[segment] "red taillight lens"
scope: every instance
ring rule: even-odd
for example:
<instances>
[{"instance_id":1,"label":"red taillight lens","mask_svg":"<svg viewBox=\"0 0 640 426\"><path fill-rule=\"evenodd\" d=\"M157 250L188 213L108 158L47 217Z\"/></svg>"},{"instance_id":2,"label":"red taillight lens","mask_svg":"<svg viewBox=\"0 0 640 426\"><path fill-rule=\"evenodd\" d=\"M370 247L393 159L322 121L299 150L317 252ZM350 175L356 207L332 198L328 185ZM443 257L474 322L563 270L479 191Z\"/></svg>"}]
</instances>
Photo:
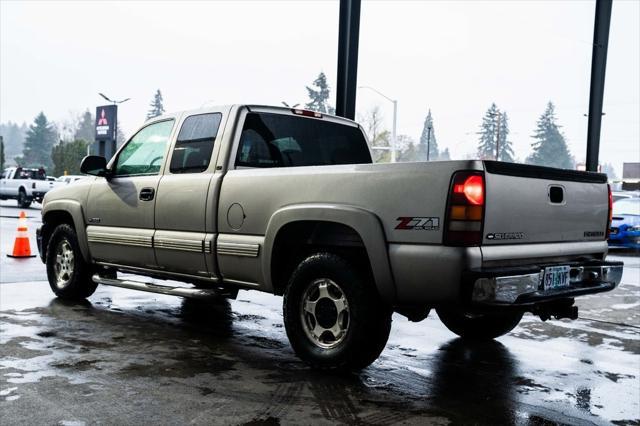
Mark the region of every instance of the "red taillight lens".
<instances>
[{"instance_id":1,"label":"red taillight lens","mask_svg":"<svg viewBox=\"0 0 640 426\"><path fill-rule=\"evenodd\" d=\"M484 214L485 192L484 176L482 172L458 172L453 176L447 209L443 244L457 246L466 246L479 245L482 241L482 230Z\"/></svg>"},{"instance_id":2,"label":"red taillight lens","mask_svg":"<svg viewBox=\"0 0 640 426\"><path fill-rule=\"evenodd\" d=\"M454 192L464 194L468 202L473 205L484 205L484 185L482 176L478 175L472 175L467 177L463 184L456 184L454 187Z\"/></svg>"}]
</instances>

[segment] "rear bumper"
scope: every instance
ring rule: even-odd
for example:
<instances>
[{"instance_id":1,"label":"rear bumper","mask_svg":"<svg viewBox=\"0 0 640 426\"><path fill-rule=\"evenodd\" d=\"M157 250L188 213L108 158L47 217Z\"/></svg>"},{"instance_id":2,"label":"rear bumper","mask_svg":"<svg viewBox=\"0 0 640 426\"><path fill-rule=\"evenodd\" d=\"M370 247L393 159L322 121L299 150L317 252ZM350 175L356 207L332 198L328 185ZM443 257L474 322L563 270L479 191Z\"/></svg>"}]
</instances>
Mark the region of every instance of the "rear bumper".
<instances>
[{"instance_id":1,"label":"rear bumper","mask_svg":"<svg viewBox=\"0 0 640 426\"><path fill-rule=\"evenodd\" d=\"M471 271L466 274L465 283L470 295L470 300L473 304L525 306L558 299L572 298L578 296L603 292L612 290L618 286L622 278L623 262L589 261L565 263L571 267L570 282L568 286L560 289L544 290L543 281L544 268L551 265L539 265L523 268L494 268Z\"/></svg>"},{"instance_id":2,"label":"rear bumper","mask_svg":"<svg viewBox=\"0 0 640 426\"><path fill-rule=\"evenodd\" d=\"M39 202L43 200L43 199L46 194L46 192L38 191L33 191L31 197L33 199Z\"/></svg>"}]
</instances>

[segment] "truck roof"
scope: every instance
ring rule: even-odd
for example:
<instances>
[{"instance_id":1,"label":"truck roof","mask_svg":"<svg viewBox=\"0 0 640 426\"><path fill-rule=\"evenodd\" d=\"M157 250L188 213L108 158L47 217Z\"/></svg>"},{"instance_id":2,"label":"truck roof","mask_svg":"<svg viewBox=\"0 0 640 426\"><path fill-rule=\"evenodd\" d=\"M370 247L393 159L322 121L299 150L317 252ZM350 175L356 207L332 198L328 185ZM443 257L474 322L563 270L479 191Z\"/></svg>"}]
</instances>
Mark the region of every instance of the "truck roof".
<instances>
[{"instance_id":1,"label":"truck roof","mask_svg":"<svg viewBox=\"0 0 640 426\"><path fill-rule=\"evenodd\" d=\"M228 105L210 106L187 110L178 111L161 115L153 118L147 121L153 121L171 118L176 118L186 114L187 115L192 115L213 112L218 112L222 110L230 110L235 107L238 108L246 108L251 111L293 114L293 111L310 111L303 108L296 108L280 106L253 104L232 104ZM358 123L352 120L342 117L325 113L321 113L321 118L347 125L354 126L359 126Z\"/></svg>"}]
</instances>

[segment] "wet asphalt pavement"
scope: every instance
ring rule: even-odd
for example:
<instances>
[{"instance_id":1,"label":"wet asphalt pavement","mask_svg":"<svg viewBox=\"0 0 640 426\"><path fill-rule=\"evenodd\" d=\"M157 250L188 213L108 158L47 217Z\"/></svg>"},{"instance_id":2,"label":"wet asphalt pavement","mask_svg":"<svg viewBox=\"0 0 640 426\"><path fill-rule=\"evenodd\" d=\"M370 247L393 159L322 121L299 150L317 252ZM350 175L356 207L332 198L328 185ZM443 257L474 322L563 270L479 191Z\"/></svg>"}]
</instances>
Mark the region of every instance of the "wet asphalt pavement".
<instances>
[{"instance_id":1,"label":"wet asphalt pavement","mask_svg":"<svg viewBox=\"0 0 640 426\"><path fill-rule=\"evenodd\" d=\"M56 299L48 287L44 267L38 258L22 260L9 259L19 212L14 202L3 201L0 210L0 424L242 424L324 424L347 423L372 424L640 424L640 257L633 253L615 252L610 258L625 261L623 283L615 292L579 298L580 319L545 322L528 314L512 333L487 344L468 344L455 337L439 321L434 312L422 323L412 323L395 314L391 337L379 360L358 374L341 376L312 371L296 358L288 343L282 322L280 298L242 290L236 300L206 303L103 286L85 303L71 304ZM34 234L41 217L37 206L28 210L32 249L36 251Z\"/></svg>"}]
</instances>

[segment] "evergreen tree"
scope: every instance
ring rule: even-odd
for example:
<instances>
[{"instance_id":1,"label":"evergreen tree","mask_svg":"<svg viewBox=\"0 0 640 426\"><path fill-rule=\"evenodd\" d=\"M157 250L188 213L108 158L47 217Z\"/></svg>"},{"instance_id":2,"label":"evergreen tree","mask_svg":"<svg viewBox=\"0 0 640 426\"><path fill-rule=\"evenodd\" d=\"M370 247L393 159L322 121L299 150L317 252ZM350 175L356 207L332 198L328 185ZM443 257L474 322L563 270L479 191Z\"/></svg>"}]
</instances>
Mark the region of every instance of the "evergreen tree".
<instances>
[{"instance_id":1,"label":"evergreen tree","mask_svg":"<svg viewBox=\"0 0 640 426\"><path fill-rule=\"evenodd\" d=\"M497 132L497 118L499 114L499 111L495 103L492 103L484 116L480 127L480 131L476 134L480 135L477 154L479 159L495 159L496 153L496 148L495 144Z\"/></svg>"},{"instance_id":2,"label":"evergreen tree","mask_svg":"<svg viewBox=\"0 0 640 426\"><path fill-rule=\"evenodd\" d=\"M3 136L5 147L5 160L9 163L22 152L25 136L27 129L26 124L19 125L10 121L5 124L0 124L0 135Z\"/></svg>"},{"instance_id":3,"label":"evergreen tree","mask_svg":"<svg viewBox=\"0 0 640 426\"><path fill-rule=\"evenodd\" d=\"M4 170L5 166L5 155L4 144L4 140L3 136L0 135L0 172Z\"/></svg>"},{"instance_id":4,"label":"evergreen tree","mask_svg":"<svg viewBox=\"0 0 640 426\"><path fill-rule=\"evenodd\" d=\"M555 108L552 102L549 102L544 112L538 120L536 129L533 136L535 140L532 144L533 153L526 159L526 163L553 167L571 169L575 165L569 151L564 137L560 130L560 126L556 123Z\"/></svg>"},{"instance_id":5,"label":"evergreen tree","mask_svg":"<svg viewBox=\"0 0 640 426\"><path fill-rule=\"evenodd\" d=\"M52 166L51 155L52 146L57 142L57 132L53 124L49 122L42 111L35 119L33 124L29 126L25 140L21 166L28 167L43 167L48 170Z\"/></svg>"},{"instance_id":6,"label":"evergreen tree","mask_svg":"<svg viewBox=\"0 0 640 426\"><path fill-rule=\"evenodd\" d=\"M313 82L313 87L306 86L306 87L310 101L304 105L306 109L322 113L335 114L335 109L329 104L330 90L326 76L322 71Z\"/></svg>"},{"instance_id":7,"label":"evergreen tree","mask_svg":"<svg viewBox=\"0 0 640 426\"><path fill-rule=\"evenodd\" d=\"M440 153L439 160L442 161L447 161L451 160L450 153L448 148L446 148Z\"/></svg>"},{"instance_id":8,"label":"evergreen tree","mask_svg":"<svg viewBox=\"0 0 640 426\"><path fill-rule=\"evenodd\" d=\"M150 104L150 108L147 114L147 120L164 114L165 110L163 104L163 98L160 89L158 89L155 94L153 99Z\"/></svg>"},{"instance_id":9,"label":"evergreen tree","mask_svg":"<svg viewBox=\"0 0 640 426\"><path fill-rule=\"evenodd\" d=\"M87 151L88 142L81 140L75 140L71 142L60 141L60 143L52 147L51 156L54 164L53 175L56 176L60 176L66 174L80 174L80 164Z\"/></svg>"},{"instance_id":10,"label":"evergreen tree","mask_svg":"<svg viewBox=\"0 0 640 426\"><path fill-rule=\"evenodd\" d=\"M489 159L510 162L514 161L513 143L509 140L509 133L508 116L506 112L500 110L493 102L483 118L478 135L480 135L477 156L481 159Z\"/></svg>"},{"instance_id":11,"label":"evergreen tree","mask_svg":"<svg viewBox=\"0 0 640 426\"><path fill-rule=\"evenodd\" d=\"M496 136L500 138L496 141L500 145L496 148L499 150L498 161L509 162L514 162L514 156L513 145L509 138L509 133L508 116L506 112L501 112L500 115L499 125L498 128L499 130Z\"/></svg>"},{"instance_id":12,"label":"evergreen tree","mask_svg":"<svg viewBox=\"0 0 640 426\"><path fill-rule=\"evenodd\" d=\"M79 118L76 128L74 132L73 139L78 140L83 140L89 143L93 143L95 139L95 118L93 114L87 109Z\"/></svg>"},{"instance_id":13,"label":"evergreen tree","mask_svg":"<svg viewBox=\"0 0 640 426\"><path fill-rule=\"evenodd\" d=\"M435 132L431 111L429 108L425 121L417 150L418 152L418 161L433 161L437 160L439 156L439 152L436 139ZM427 156L427 150L429 151Z\"/></svg>"}]
</instances>

